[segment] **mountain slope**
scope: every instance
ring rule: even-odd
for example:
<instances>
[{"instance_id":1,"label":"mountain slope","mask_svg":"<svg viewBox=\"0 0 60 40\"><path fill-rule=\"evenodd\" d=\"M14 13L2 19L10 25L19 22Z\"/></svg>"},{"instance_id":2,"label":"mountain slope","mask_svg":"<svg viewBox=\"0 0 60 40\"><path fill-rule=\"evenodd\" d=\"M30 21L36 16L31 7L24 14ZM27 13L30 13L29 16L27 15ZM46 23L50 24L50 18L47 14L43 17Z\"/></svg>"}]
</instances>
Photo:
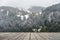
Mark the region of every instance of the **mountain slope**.
<instances>
[{"instance_id":1,"label":"mountain slope","mask_svg":"<svg viewBox=\"0 0 60 40\"><path fill-rule=\"evenodd\" d=\"M34 13L38 13L45 9L44 7L36 6L32 6L32 7L27 10L29 10Z\"/></svg>"},{"instance_id":2,"label":"mountain slope","mask_svg":"<svg viewBox=\"0 0 60 40\"><path fill-rule=\"evenodd\" d=\"M25 28L29 28L34 27L32 26L42 23L40 22L41 18L41 14L37 14L36 16L36 13L33 13L27 12L28 10L27 11L23 9L20 10L17 8L6 6L1 6L0 9L0 31L22 31L20 30L25 31L29 31Z\"/></svg>"},{"instance_id":3,"label":"mountain slope","mask_svg":"<svg viewBox=\"0 0 60 40\"><path fill-rule=\"evenodd\" d=\"M46 8L44 11L46 12L50 11L48 12L60 11L60 3L58 4L56 4Z\"/></svg>"},{"instance_id":4,"label":"mountain slope","mask_svg":"<svg viewBox=\"0 0 60 40\"><path fill-rule=\"evenodd\" d=\"M48 7L43 11L45 18L51 21L51 20L58 21L59 23L60 17L59 19L60 15L60 4L57 4L53 5L49 7Z\"/></svg>"}]
</instances>

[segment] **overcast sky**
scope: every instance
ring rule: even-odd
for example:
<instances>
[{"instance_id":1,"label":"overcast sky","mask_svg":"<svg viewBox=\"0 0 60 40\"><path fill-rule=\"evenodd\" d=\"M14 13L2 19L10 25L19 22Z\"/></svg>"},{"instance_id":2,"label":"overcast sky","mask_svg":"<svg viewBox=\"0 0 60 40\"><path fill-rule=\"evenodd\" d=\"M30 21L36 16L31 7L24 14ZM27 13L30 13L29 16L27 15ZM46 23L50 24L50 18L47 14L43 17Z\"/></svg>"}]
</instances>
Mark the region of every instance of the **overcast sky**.
<instances>
[{"instance_id":1,"label":"overcast sky","mask_svg":"<svg viewBox=\"0 0 60 40\"><path fill-rule=\"evenodd\" d=\"M33 6L41 6L46 7L50 6L54 4L60 3L60 0L0 0L0 6L9 6L18 7L27 8Z\"/></svg>"}]
</instances>

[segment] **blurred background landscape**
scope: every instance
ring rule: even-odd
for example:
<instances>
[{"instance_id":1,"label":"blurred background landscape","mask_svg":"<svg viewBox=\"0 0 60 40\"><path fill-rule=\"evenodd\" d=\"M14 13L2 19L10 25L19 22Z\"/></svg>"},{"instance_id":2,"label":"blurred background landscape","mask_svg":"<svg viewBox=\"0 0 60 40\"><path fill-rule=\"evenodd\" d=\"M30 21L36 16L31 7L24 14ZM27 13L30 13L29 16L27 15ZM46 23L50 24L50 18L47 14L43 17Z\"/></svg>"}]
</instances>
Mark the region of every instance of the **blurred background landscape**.
<instances>
[{"instance_id":1,"label":"blurred background landscape","mask_svg":"<svg viewBox=\"0 0 60 40\"><path fill-rule=\"evenodd\" d=\"M26 0L24 1L25 0L20 1L22 0L18 1L20 0L16 1L17 0L13 1L15 0L1 0L0 5L0 32L60 32L60 1L58 0L57 1L55 0L51 1L53 0L46 0L48 1L43 0L45 1L39 0L41 1L38 0L33 1L35 0L32 1L32 0L30 2ZM26 4L26 2L27 2L27 3ZM44 2L44 3L43 4L43 2ZM24 3L25 3L25 4L24 5Z\"/></svg>"}]
</instances>

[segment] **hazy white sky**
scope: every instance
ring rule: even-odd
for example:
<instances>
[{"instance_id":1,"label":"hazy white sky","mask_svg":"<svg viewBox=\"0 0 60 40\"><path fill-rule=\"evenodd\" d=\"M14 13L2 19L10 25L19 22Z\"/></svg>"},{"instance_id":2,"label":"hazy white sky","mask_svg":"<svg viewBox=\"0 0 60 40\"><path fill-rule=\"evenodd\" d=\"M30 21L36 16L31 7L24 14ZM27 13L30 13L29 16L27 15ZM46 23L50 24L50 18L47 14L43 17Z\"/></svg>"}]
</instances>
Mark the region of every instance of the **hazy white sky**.
<instances>
[{"instance_id":1,"label":"hazy white sky","mask_svg":"<svg viewBox=\"0 0 60 40\"><path fill-rule=\"evenodd\" d=\"M60 0L0 0L0 6L7 6L20 7L27 8L31 6L41 6L46 7L50 6L54 4L60 3Z\"/></svg>"}]
</instances>

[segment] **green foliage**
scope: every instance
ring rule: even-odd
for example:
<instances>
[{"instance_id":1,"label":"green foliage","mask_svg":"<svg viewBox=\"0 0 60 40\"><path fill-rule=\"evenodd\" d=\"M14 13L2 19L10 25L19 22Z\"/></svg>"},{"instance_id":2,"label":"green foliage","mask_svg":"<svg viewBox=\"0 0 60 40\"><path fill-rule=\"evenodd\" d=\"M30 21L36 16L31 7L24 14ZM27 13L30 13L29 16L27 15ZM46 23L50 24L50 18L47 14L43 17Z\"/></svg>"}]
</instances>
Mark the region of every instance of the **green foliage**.
<instances>
[{"instance_id":1,"label":"green foliage","mask_svg":"<svg viewBox=\"0 0 60 40\"><path fill-rule=\"evenodd\" d=\"M41 32L60 32L60 24L58 22L54 22L52 19L51 22L47 21L45 21L42 29Z\"/></svg>"}]
</instances>

